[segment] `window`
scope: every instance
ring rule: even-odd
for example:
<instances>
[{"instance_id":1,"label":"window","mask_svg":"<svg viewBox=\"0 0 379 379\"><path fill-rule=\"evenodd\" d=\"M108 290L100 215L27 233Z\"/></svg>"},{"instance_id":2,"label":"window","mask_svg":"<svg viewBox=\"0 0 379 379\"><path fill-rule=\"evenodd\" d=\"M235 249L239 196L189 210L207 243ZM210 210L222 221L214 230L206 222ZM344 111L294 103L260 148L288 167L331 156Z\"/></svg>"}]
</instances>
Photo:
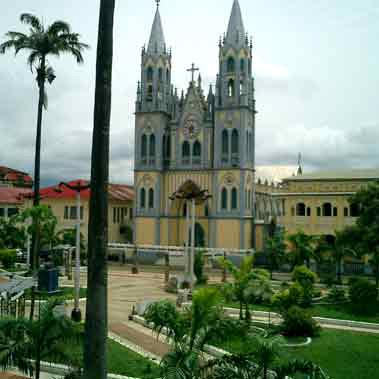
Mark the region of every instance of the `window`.
<instances>
[{"instance_id":1,"label":"window","mask_svg":"<svg viewBox=\"0 0 379 379\"><path fill-rule=\"evenodd\" d=\"M144 133L141 138L141 157L146 157L147 155L147 137Z\"/></svg>"},{"instance_id":2,"label":"window","mask_svg":"<svg viewBox=\"0 0 379 379\"><path fill-rule=\"evenodd\" d=\"M116 223L117 221L117 212L116 208L113 208L113 223Z\"/></svg>"},{"instance_id":3,"label":"window","mask_svg":"<svg viewBox=\"0 0 379 379\"><path fill-rule=\"evenodd\" d=\"M296 215L299 216L305 216L306 214L306 207L304 203L298 203L296 207Z\"/></svg>"},{"instance_id":4,"label":"window","mask_svg":"<svg viewBox=\"0 0 379 379\"><path fill-rule=\"evenodd\" d=\"M348 207L344 207L344 217L348 217L349 215L349 211Z\"/></svg>"},{"instance_id":5,"label":"window","mask_svg":"<svg viewBox=\"0 0 379 379\"><path fill-rule=\"evenodd\" d=\"M311 209L309 206L307 209L307 216L310 217L311 215Z\"/></svg>"},{"instance_id":6,"label":"window","mask_svg":"<svg viewBox=\"0 0 379 379\"><path fill-rule=\"evenodd\" d=\"M332 215L332 207L331 203L324 203L323 206L323 216L327 217L331 217Z\"/></svg>"},{"instance_id":7,"label":"window","mask_svg":"<svg viewBox=\"0 0 379 379\"><path fill-rule=\"evenodd\" d=\"M84 209L82 205L80 208L80 219L83 220L84 218Z\"/></svg>"},{"instance_id":8,"label":"window","mask_svg":"<svg viewBox=\"0 0 379 379\"><path fill-rule=\"evenodd\" d=\"M129 211L129 219L132 220L133 218L133 208L130 208Z\"/></svg>"},{"instance_id":9,"label":"window","mask_svg":"<svg viewBox=\"0 0 379 379\"><path fill-rule=\"evenodd\" d=\"M234 80L232 79L230 79L228 83L228 96L230 97L234 97L235 93L234 88Z\"/></svg>"},{"instance_id":10,"label":"window","mask_svg":"<svg viewBox=\"0 0 379 379\"><path fill-rule=\"evenodd\" d=\"M11 217L17 215L19 212L18 208L8 208L8 217Z\"/></svg>"},{"instance_id":11,"label":"window","mask_svg":"<svg viewBox=\"0 0 379 379\"><path fill-rule=\"evenodd\" d=\"M153 134L150 135L150 139L149 143L150 141L149 152L150 158L154 158L155 156L155 135Z\"/></svg>"},{"instance_id":12,"label":"window","mask_svg":"<svg viewBox=\"0 0 379 379\"><path fill-rule=\"evenodd\" d=\"M182 152L183 164L189 164L190 150L190 145L188 141L185 141L182 146Z\"/></svg>"},{"instance_id":13,"label":"window","mask_svg":"<svg viewBox=\"0 0 379 379\"><path fill-rule=\"evenodd\" d=\"M194 145L193 146L193 163L196 164L200 164L201 162L201 145L199 141L195 141Z\"/></svg>"},{"instance_id":14,"label":"window","mask_svg":"<svg viewBox=\"0 0 379 379\"><path fill-rule=\"evenodd\" d=\"M246 60L242 59L240 61L240 69L241 73L244 73L245 69L245 61Z\"/></svg>"},{"instance_id":15,"label":"window","mask_svg":"<svg viewBox=\"0 0 379 379\"><path fill-rule=\"evenodd\" d=\"M338 216L338 211L337 207L334 207L333 210L333 216L336 217Z\"/></svg>"},{"instance_id":16,"label":"window","mask_svg":"<svg viewBox=\"0 0 379 379\"><path fill-rule=\"evenodd\" d=\"M207 205L205 205L205 217L209 217L209 206Z\"/></svg>"},{"instance_id":17,"label":"window","mask_svg":"<svg viewBox=\"0 0 379 379\"><path fill-rule=\"evenodd\" d=\"M227 72L229 72L230 73L235 71L235 61L233 57L229 57L227 61Z\"/></svg>"},{"instance_id":18,"label":"window","mask_svg":"<svg viewBox=\"0 0 379 379\"><path fill-rule=\"evenodd\" d=\"M143 187L140 191L140 208L143 209L145 208L146 200L146 191Z\"/></svg>"},{"instance_id":19,"label":"window","mask_svg":"<svg viewBox=\"0 0 379 379\"><path fill-rule=\"evenodd\" d=\"M350 205L350 217L358 217L359 215L359 208L357 204L354 203Z\"/></svg>"},{"instance_id":20,"label":"window","mask_svg":"<svg viewBox=\"0 0 379 379\"><path fill-rule=\"evenodd\" d=\"M223 188L221 194L221 208L222 210L226 210L227 208L228 198L228 194L226 188Z\"/></svg>"},{"instance_id":21,"label":"window","mask_svg":"<svg viewBox=\"0 0 379 379\"><path fill-rule=\"evenodd\" d=\"M148 85L147 98L148 101L151 101L152 99L153 93L153 89L152 85Z\"/></svg>"},{"instance_id":22,"label":"window","mask_svg":"<svg viewBox=\"0 0 379 379\"><path fill-rule=\"evenodd\" d=\"M171 156L171 139L170 135L166 135L164 136L163 137L163 157L169 159Z\"/></svg>"},{"instance_id":23,"label":"window","mask_svg":"<svg viewBox=\"0 0 379 379\"><path fill-rule=\"evenodd\" d=\"M162 68L159 68L158 73L158 77L159 81L163 81L163 72Z\"/></svg>"},{"instance_id":24,"label":"window","mask_svg":"<svg viewBox=\"0 0 379 379\"><path fill-rule=\"evenodd\" d=\"M154 191L155 190L151 189L149 191L149 198L148 200L149 204L149 208L152 209L154 208Z\"/></svg>"},{"instance_id":25,"label":"window","mask_svg":"<svg viewBox=\"0 0 379 379\"><path fill-rule=\"evenodd\" d=\"M239 138L238 131L235 129L233 129L232 134L232 146L231 150L232 154L234 154L238 155L239 151Z\"/></svg>"},{"instance_id":26,"label":"window","mask_svg":"<svg viewBox=\"0 0 379 379\"><path fill-rule=\"evenodd\" d=\"M168 84L170 81L170 72L168 68L166 71L166 80Z\"/></svg>"},{"instance_id":27,"label":"window","mask_svg":"<svg viewBox=\"0 0 379 379\"><path fill-rule=\"evenodd\" d=\"M232 189L231 198L231 208L232 210L236 210L238 206L237 203L237 197L238 197L237 193L237 189L235 188Z\"/></svg>"},{"instance_id":28,"label":"window","mask_svg":"<svg viewBox=\"0 0 379 379\"><path fill-rule=\"evenodd\" d=\"M5 217L5 209L4 208L0 208L0 217Z\"/></svg>"},{"instance_id":29,"label":"window","mask_svg":"<svg viewBox=\"0 0 379 379\"><path fill-rule=\"evenodd\" d=\"M74 220L77 219L77 210L76 206L71 206L70 209L70 219Z\"/></svg>"},{"instance_id":30,"label":"window","mask_svg":"<svg viewBox=\"0 0 379 379\"><path fill-rule=\"evenodd\" d=\"M222 133L222 154L227 156L229 153L229 139L228 132L225 128Z\"/></svg>"},{"instance_id":31,"label":"window","mask_svg":"<svg viewBox=\"0 0 379 379\"><path fill-rule=\"evenodd\" d=\"M148 67L147 72L147 81L153 81L153 69L152 67Z\"/></svg>"},{"instance_id":32,"label":"window","mask_svg":"<svg viewBox=\"0 0 379 379\"><path fill-rule=\"evenodd\" d=\"M317 207L317 216L320 217L321 215L321 208L319 207Z\"/></svg>"},{"instance_id":33,"label":"window","mask_svg":"<svg viewBox=\"0 0 379 379\"><path fill-rule=\"evenodd\" d=\"M69 219L69 207L67 206L65 206L64 211L64 218L65 220Z\"/></svg>"},{"instance_id":34,"label":"window","mask_svg":"<svg viewBox=\"0 0 379 379\"><path fill-rule=\"evenodd\" d=\"M293 207L291 207L291 216L295 216L295 208Z\"/></svg>"},{"instance_id":35,"label":"window","mask_svg":"<svg viewBox=\"0 0 379 379\"><path fill-rule=\"evenodd\" d=\"M183 208L183 212L182 213L183 217L186 217L187 215L187 204L185 201Z\"/></svg>"}]
</instances>

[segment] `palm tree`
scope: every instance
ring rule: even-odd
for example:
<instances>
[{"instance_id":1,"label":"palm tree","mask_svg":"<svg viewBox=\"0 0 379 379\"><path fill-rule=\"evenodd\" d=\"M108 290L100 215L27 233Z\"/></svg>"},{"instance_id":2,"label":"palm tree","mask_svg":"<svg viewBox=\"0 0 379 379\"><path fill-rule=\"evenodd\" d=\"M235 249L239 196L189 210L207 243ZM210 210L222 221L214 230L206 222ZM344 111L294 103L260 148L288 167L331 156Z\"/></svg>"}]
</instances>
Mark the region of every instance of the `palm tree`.
<instances>
[{"instance_id":1,"label":"palm tree","mask_svg":"<svg viewBox=\"0 0 379 379\"><path fill-rule=\"evenodd\" d=\"M310 260L315 259L316 261L320 260L320 256L317 252L316 243L319 239L314 236L306 235L303 231L298 231L297 233L289 235L286 240L291 244L289 258L292 263L293 267L302 265L306 264L309 269L310 266Z\"/></svg>"},{"instance_id":2,"label":"palm tree","mask_svg":"<svg viewBox=\"0 0 379 379\"><path fill-rule=\"evenodd\" d=\"M144 315L146 320L153 324L153 330L159 335L164 330L168 340L172 346L172 350L163 357L161 364L163 379L172 379L176 378L191 379L199 377L201 370L202 362L205 362L204 353L205 345L218 341L223 342L230 339L235 336L240 336L245 335L245 327L241 322L226 317L223 312L220 303L220 295L216 289L203 288L195 293L193 299L192 306L188 308L182 313L177 310L174 304L167 301L160 302L150 305Z\"/></svg>"},{"instance_id":3,"label":"palm tree","mask_svg":"<svg viewBox=\"0 0 379 379\"><path fill-rule=\"evenodd\" d=\"M39 91L35 156L34 191L34 206L39 206L40 174L40 161L41 139L42 117L43 106L47 110L47 97L45 89L45 85L47 80L51 85L56 77L53 68L49 65L48 58L50 56L58 57L64 53L68 53L74 56L78 64L83 63L82 51L89 46L80 42L78 33L71 33L70 25L63 21L57 21L46 28L40 20L32 14L25 13L20 16L20 21L30 27L28 34L13 31L9 31L6 35L7 40L0 45L0 54L4 54L8 50L13 49L16 54L24 50L30 51L27 62L32 72L35 70L37 74L36 80L38 85ZM32 269L37 271L38 265L39 234L35 233L32 248Z\"/></svg>"},{"instance_id":4,"label":"palm tree","mask_svg":"<svg viewBox=\"0 0 379 379\"><path fill-rule=\"evenodd\" d=\"M244 258L239 268L228 260L224 259L221 260L221 264L232 274L234 280L232 283L224 284L223 289L224 294L227 298L236 300L239 302L240 316L240 320L244 319L250 322L251 314L248 306L259 299L266 299L271 298L272 293L271 290L268 271L258 269L253 269L253 256ZM243 311L245 307L245 316Z\"/></svg>"},{"instance_id":5,"label":"palm tree","mask_svg":"<svg viewBox=\"0 0 379 379\"><path fill-rule=\"evenodd\" d=\"M115 0L101 0L100 7L97 54L95 99L94 114L94 123L91 164L91 189L89 224L88 249L87 296L86 313L84 355L84 379L107 379L107 358L106 354L108 325L107 306L107 247L108 215L108 190L109 168L109 138L111 107L112 77L113 49L113 32Z\"/></svg>"},{"instance_id":6,"label":"palm tree","mask_svg":"<svg viewBox=\"0 0 379 379\"><path fill-rule=\"evenodd\" d=\"M266 238L264 250L269 260L269 264L270 278L272 281L273 270L279 268L282 263L284 262L286 253L287 247L283 233L278 233L267 239Z\"/></svg>"},{"instance_id":7,"label":"palm tree","mask_svg":"<svg viewBox=\"0 0 379 379\"><path fill-rule=\"evenodd\" d=\"M51 302L42 306L39 318L35 320L19 319L4 319L0 320L0 365L4 370L10 367L16 367L23 372L30 375L34 375L35 379L40 379L40 371L41 361L45 361L58 360L62 362L70 362L72 358L68 353L67 344L72 343L76 344L80 342L82 335L79 328L68 318L64 316L58 316L55 311L58 302Z\"/></svg>"}]
</instances>

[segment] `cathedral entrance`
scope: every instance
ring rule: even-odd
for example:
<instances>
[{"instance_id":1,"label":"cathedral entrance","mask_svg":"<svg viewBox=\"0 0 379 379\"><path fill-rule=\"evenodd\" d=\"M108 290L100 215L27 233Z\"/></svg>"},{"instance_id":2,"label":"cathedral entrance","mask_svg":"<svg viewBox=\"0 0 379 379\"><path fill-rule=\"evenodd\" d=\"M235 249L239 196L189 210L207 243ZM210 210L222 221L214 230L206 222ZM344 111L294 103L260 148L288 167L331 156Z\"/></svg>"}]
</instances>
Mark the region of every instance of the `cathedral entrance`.
<instances>
[{"instance_id":1,"label":"cathedral entrance","mask_svg":"<svg viewBox=\"0 0 379 379\"><path fill-rule=\"evenodd\" d=\"M196 223L195 226L195 247L200 248L205 247L205 232L203 227L198 223ZM191 241L191 236L192 230L190 230L190 239Z\"/></svg>"}]
</instances>

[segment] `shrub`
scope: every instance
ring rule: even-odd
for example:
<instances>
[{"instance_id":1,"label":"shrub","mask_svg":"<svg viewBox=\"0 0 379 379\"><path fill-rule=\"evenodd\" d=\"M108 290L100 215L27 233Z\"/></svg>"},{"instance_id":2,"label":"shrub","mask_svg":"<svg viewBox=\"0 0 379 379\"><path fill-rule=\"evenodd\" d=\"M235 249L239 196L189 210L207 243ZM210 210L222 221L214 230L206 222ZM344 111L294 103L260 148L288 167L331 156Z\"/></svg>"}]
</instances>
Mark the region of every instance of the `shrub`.
<instances>
[{"instance_id":1,"label":"shrub","mask_svg":"<svg viewBox=\"0 0 379 379\"><path fill-rule=\"evenodd\" d=\"M2 249L4 250L0 250L0 261L4 269L11 269L13 268L15 264L17 259L16 250L6 249Z\"/></svg>"},{"instance_id":2,"label":"shrub","mask_svg":"<svg viewBox=\"0 0 379 379\"><path fill-rule=\"evenodd\" d=\"M289 288L274 295L272 299L272 303L274 307L284 311L288 310L291 307L295 305L300 305L304 296L304 291L302 287L299 283L295 283Z\"/></svg>"},{"instance_id":3,"label":"shrub","mask_svg":"<svg viewBox=\"0 0 379 379\"><path fill-rule=\"evenodd\" d=\"M330 290L327 296L327 299L332 302L337 303L345 302L346 300L346 295L345 290L336 286L333 286Z\"/></svg>"},{"instance_id":4,"label":"shrub","mask_svg":"<svg viewBox=\"0 0 379 379\"><path fill-rule=\"evenodd\" d=\"M204 253L201 251L197 251L195 255L194 266L194 273L196 277L196 280L197 284L206 284L208 279L208 278L204 273L204 264L205 266Z\"/></svg>"},{"instance_id":5,"label":"shrub","mask_svg":"<svg viewBox=\"0 0 379 379\"><path fill-rule=\"evenodd\" d=\"M369 313L375 310L377 303L377 299L378 291L375 284L366 279L362 278L353 278L349 280L349 293L350 299L355 308L356 313Z\"/></svg>"},{"instance_id":6,"label":"shrub","mask_svg":"<svg viewBox=\"0 0 379 379\"><path fill-rule=\"evenodd\" d=\"M309 286L314 284L315 283L317 279L317 275L306 267L307 266L297 266L292 273L292 279L294 282L298 282L303 287Z\"/></svg>"},{"instance_id":7,"label":"shrub","mask_svg":"<svg viewBox=\"0 0 379 379\"><path fill-rule=\"evenodd\" d=\"M280 326L280 329L283 335L287 336L296 337L296 336L313 337L319 335L321 329L319 324L315 321L307 311L301 308L296 306L292 306L289 310L283 313L283 321Z\"/></svg>"}]
</instances>

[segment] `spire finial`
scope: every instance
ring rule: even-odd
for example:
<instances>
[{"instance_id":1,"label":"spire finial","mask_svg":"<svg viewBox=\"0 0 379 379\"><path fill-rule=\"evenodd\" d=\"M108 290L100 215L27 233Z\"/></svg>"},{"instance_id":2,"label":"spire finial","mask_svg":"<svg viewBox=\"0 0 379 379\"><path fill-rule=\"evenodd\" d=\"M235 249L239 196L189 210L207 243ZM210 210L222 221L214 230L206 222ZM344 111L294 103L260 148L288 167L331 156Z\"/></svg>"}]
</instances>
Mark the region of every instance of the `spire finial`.
<instances>
[{"instance_id":1,"label":"spire finial","mask_svg":"<svg viewBox=\"0 0 379 379\"><path fill-rule=\"evenodd\" d=\"M158 8L160 4L160 0L155 0L157 4L157 8Z\"/></svg>"},{"instance_id":2,"label":"spire finial","mask_svg":"<svg viewBox=\"0 0 379 379\"><path fill-rule=\"evenodd\" d=\"M298 158L298 167L297 174L298 176L302 175L303 171L302 166L302 155L303 154L299 153Z\"/></svg>"}]
</instances>

